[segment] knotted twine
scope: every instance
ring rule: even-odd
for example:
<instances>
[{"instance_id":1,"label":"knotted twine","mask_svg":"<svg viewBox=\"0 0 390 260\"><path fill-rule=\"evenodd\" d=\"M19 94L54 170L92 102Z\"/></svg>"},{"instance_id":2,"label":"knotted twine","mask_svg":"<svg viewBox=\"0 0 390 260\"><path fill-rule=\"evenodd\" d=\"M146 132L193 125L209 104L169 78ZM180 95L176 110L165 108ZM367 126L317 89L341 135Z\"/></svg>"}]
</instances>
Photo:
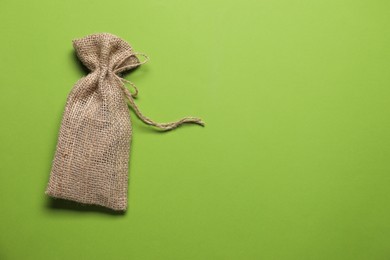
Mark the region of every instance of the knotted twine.
<instances>
[{"instance_id":1,"label":"knotted twine","mask_svg":"<svg viewBox=\"0 0 390 260\"><path fill-rule=\"evenodd\" d=\"M201 119L193 117L186 117L178 121L167 123L157 123L142 114L134 101L134 97L138 94L138 90L133 83L121 77L121 73L135 68L148 61L148 57L144 54L134 52L129 44L117 36L107 33L100 33L73 40L73 45L80 60L91 71L88 75L80 79L74 86L68 96L62 120L55 154L46 193L51 197L65 199L87 204L99 205L116 210L127 210L128 176L128 169L132 129L128 105L132 107L137 116L145 123L165 131L173 129L184 123L193 123L205 125ZM135 93L131 93L125 86L126 82L134 88ZM137 56L142 56L146 59L141 62Z\"/></svg>"}]
</instances>

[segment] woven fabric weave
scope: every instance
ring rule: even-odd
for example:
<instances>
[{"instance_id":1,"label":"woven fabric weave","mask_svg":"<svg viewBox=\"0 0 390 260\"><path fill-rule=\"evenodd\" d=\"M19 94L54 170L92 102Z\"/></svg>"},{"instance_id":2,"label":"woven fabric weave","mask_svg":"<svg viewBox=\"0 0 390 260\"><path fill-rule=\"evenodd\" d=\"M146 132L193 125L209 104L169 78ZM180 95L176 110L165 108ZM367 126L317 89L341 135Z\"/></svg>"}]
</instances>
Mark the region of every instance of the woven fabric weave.
<instances>
[{"instance_id":1,"label":"woven fabric weave","mask_svg":"<svg viewBox=\"0 0 390 260\"><path fill-rule=\"evenodd\" d=\"M90 71L88 75L80 79L75 85L68 96L63 116L49 182L45 193L52 197L66 199L82 203L99 205L116 210L123 211L127 209L128 177L128 167L132 130L129 109L127 101L141 120L148 124L164 130L170 130L186 122L204 125L200 119L189 117L175 122L162 124L157 123L142 115L133 99L134 94L124 87L124 79L119 77L121 72L134 68L142 64L129 44L117 36L107 33L91 34L81 39L73 40L73 45L79 58Z\"/></svg>"}]
</instances>

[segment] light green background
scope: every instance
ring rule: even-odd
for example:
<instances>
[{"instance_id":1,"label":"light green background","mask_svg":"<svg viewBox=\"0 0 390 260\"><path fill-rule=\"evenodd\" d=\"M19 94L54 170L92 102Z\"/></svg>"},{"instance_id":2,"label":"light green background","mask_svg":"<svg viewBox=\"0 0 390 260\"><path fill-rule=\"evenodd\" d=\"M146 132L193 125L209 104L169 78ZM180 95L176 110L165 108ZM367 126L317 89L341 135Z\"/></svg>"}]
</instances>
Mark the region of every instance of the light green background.
<instances>
[{"instance_id":1,"label":"light green background","mask_svg":"<svg viewBox=\"0 0 390 260\"><path fill-rule=\"evenodd\" d=\"M156 1L75 1L30 1L0 0L0 13L0 259L56 259L209 260L230 259L323 260L390 260L390 16L390 2L386 0L300 0L182 1L176 0ZM159 133L142 124L132 112L134 131L130 162L129 209L125 216L62 203L53 205L44 194L49 175L61 118L67 95L76 81L85 74L74 56L71 40L96 32L109 32L124 38L138 51L148 53L151 62L125 77L136 83L140 91L137 103L144 114L158 121L170 121L187 115L200 116L207 122L206 127L185 126L168 133Z\"/></svg>"}]
</instances>

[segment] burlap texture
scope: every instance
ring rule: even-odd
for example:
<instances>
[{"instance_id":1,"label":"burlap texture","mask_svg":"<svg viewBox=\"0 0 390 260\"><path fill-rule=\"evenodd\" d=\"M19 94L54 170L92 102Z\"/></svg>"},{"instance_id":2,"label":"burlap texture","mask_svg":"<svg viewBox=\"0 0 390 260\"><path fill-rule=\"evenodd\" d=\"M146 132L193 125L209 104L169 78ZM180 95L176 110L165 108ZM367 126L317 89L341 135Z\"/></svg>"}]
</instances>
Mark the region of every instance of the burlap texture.
<instances>
[{"instance_id":1,"label":"burlap texture","mask_svg":"<svg viewBox=\"0 0 390 260\"><path fill-rule=\"evenodd\" d=\"M195 118L185 118L176 122L164 124L156 123L141 114L134 102L132 94L126 89L118 74L142 64L129 44L115 35L104 33L89 35L80 39L73 40L73 45L79 58L90 71L88 75L80 79L75 85L68 96L58 138L56 150L46 194L53 197L71 200L82 203L99 205L116 210L124 211L127 207L128 179L128 167L132 130L127 99L138 116L146 123L165 130L172 129L183 123L188 122L203 124L202 120Z\"/></svg>"}]
</instances>

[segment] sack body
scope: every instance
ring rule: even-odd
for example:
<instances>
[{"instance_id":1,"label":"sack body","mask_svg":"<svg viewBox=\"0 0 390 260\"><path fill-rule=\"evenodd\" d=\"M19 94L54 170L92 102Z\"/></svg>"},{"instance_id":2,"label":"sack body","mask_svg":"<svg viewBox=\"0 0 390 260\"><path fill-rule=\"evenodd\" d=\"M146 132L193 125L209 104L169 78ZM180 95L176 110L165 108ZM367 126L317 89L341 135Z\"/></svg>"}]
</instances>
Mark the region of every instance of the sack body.
<instances>
[{"instance_id":1,"label":"sack body","mask_svg":"<svg viewBox=\"0 0 390 260\"><path fill-rule=\"evenodd\" d=\"M91 34L81 39L73 40L73 45L79 58L90 71L88 75L82 78L76 83L68 96L61 124L49 182L45 193L52 197L66 199L82 203L99 205L116 210L124 211L127 207L128 179L128 167L132 130L128 102L129 100L136 113L145 123L167 130L174 128L182 123L189 122L204 124L199 119L187 118L180 121L166 124L156 123L141 114L135 104L131 93L126 88L118 75L122 72L136 67L142 64L129 44L117 36L107 33Z\"/></svg>"}]
</instances>

